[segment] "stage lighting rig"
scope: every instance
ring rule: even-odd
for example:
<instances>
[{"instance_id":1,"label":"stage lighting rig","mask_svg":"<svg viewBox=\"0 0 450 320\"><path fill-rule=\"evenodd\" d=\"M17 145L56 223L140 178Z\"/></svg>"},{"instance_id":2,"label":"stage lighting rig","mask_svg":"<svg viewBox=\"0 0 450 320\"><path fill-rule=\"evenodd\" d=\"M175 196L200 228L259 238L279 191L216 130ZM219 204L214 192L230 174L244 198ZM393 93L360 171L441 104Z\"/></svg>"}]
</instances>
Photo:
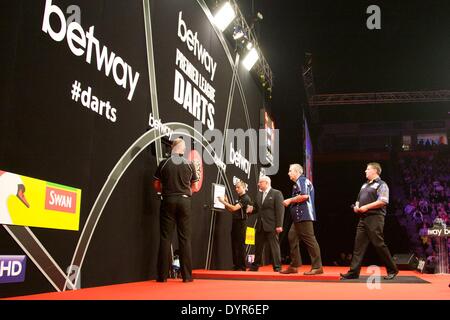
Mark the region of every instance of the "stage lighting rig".
<instances>
[{"instance_id":1,"label":"stage lighting rig","mask_svg":"<svg viewBox=\"0 0 450 320\"><path fill-rule=\"evenodd\" d=\"M251 25L250 27L239 8L236 0L229 0L223 4L214 16L214 20L220 31L224 31L228 26L223 23L217 23L216 16L218 20L220 11L225 10L224 12L231 12L230 8L226 9L222 9L226 6L231 8L235 14L233 19L228 18L230 24L232 21L234 26L233 29L232 36L235 41L238 48L247 52L241 54L243 57L242 62L245 68L249 70L253 68L258 76L262 74L264 78L261 80L261 84L268 92L269 96L271 96L271 92L273 85L273 77L272 72L268 63L261 51L258 42L254 33L254 24L264 19L263 16L259 11L250 21ZM222 12L220 16L225 15ZM220 1L216 1L217 4Z\"/></svg>"},{"instance_id":2,"label":"stage lighting rig","mask_svg":"<svg viewBox=\"0 0 450 320\"><path fill-rule=\"evenodd\" d=\"M225 32L231 22L233 22L233 32L227 32L230 37L236 42L236 51L239 51L242 57L241 62L244 67L249 71L253 68L257 75L261 85L266 92L268 98L271 100L272 96L273 78L271 69L260 49L254 33L254 29L255 23L263 20L263 16L259 11L255 16L250 19L251 26L248 25L237 4L236 0L228 0L220 6L217 5L222 1L215 1L215 7L219 8L214 16L214 21L220 31Z\"/></svg>"},{"instance_id":3,"label":"stage lighting rig","mask_svg":"<svg viewBox=\"0 0 450 320\"><path fill-rule=\"evenodd\" d=\"M241 27L239 26L235 26L234 29L233 34L233 38L234 40L238 40L244 37L245 35L245 34Z\"/></svg>"}]
</instances>

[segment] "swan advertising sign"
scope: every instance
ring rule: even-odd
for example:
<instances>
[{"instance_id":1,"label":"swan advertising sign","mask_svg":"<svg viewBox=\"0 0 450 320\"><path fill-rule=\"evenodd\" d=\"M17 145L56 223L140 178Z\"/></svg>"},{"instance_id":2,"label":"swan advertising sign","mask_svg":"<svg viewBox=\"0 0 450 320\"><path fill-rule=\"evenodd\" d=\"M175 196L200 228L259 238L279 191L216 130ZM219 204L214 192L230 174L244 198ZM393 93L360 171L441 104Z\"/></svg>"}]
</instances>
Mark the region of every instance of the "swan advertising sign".
<instances>
[{"instance_id":1,"label":"swan advertising sign","mask_svg":"<svg viewBox=\"0 0 450 320\"><path fill-rule=\"evenodd\" d=\"M58 184L48 182L0 170L0 224L18 225L69 230L78 230L80 213L81 189L74 188Z\"/></svg>"}]
</instances>

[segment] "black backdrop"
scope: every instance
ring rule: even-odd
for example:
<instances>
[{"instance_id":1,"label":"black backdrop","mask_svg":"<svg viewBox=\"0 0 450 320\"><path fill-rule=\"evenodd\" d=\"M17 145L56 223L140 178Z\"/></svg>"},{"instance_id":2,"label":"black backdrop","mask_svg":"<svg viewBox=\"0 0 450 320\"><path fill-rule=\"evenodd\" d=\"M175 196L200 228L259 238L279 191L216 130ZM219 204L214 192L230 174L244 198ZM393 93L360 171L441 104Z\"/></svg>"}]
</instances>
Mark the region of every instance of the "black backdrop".
<instances>
[{"instance_id":1,"label":"black backdrop","mask_svg":"<svg viewBox=\"0 0 450 320\"><path fill-rule=\"evenodd\" d=\"M82 194L79 232L41 228L31 228L33 232L63 270L69 266L82 229L95 200L115 164L132 143L148 130L148 118L152 111L143 7L142 1L87 1L76 1L80 9L82 29L86 32L94 25L100 49L105 46L132 67L133 72L139 72L139 79L132 100L127 99L129 90L116 85L112 75L106 76L104 70L97 70L94 51L91 64L87 63L85 55L75 56L69 48L66 38L60 42L55 41L42 30L46 1L18 1L2 3L1 8L2 58L0 124L0 169L15 173L82 189ZM147 149L137 157L127 169L107 202L92 238L81 270L81 287L87 287L150 279L155 277L156 259L159 240L159 200L151 187L151 179L156 168L156 156ZM174 101L173 95L176 47L193 63L197 62L177 36L178 14L181 10L189 28L198 32L199 40L218 64L215 79L211 83L216 89L214 127L223 130L232 74L230 62L205 13L196 1L172 1L150 1L159 114L163 122L176 121L192 125L195 118ZM194 268L205 268L212 213L205 205L210 203L210 184L216 182L217 170L216 165L205 165L203 188L193 199L193 250ZM229 128L259 128L259 110L265 106L263 96L248 72L239 70L239 78L243 89L242 93L236 88L233 100ZM231 267L230 231L232 218L226 212L219 212L216 216L211 268L223 269ZM55 290L34 264L28 259L25 283L1 284L0 297L51 291ZM82 90L91 87L92 94L116 108L117 121L113 122L71 99L72 83L80 81ZM3 227L0 231L0 255L18 255L25 254ZM249 193L253 196L256 191L256 172L253 168L249 179L236 166L228 165L227 170L228 182L235 176L249 182ZM66 11L72 1L51 1L68 17ZM55 30L59 30L58 20L52 15L50 23ZM195 67L207 77L200 63ZM249 122L246 121L244 107L248 108Z\"/></svg>"}]
</instances>

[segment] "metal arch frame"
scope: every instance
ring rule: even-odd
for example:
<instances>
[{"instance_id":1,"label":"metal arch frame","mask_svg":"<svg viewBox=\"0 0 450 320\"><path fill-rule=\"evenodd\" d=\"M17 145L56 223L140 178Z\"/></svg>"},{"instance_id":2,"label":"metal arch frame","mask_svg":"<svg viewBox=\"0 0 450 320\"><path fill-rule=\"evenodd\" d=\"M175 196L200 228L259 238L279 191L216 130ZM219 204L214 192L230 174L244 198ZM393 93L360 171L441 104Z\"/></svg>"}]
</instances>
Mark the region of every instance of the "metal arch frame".
<instances>
[{"instance_id":1,"label":"metal arch frame","mask_svg":"<svg viewBox=\"0 0 450 320\"><path fill-rule=\"evenodd\" d=\"M224 127L224 141L226 141L226 135L231 115L232 103L234 95L235 86L237 85L241 96L248 129L251 125L246 100L244 93L243 87L238 74L240 56L237 54L234 61L224 36L222 32L215 26L212 14L204 0L197 0L198 3L203 10L223 47L233 71L230 87L230 91L228 100L227 111ZM212 257L212 250L214 243L216 212L215 210L211 210L211 214L210 231L208 241L208 246L205 266L206 270L210 268ZM234 201L232 189L225 177L224 181L229 194L232 201ZM245 22L237 5L233 0L233 4L241 16L244 22ZM257 166L253 165L256 179L258 176ZM220 183L219 172L216 179L216 183ZM221 153L221 161L225 155L225 151ZM256 145L256 142L250 141L251 145ZM223 145L221 150L223 151Z\"/></svg>"},{"instance_id":2,"label":"metal arch frame","mask_svg":"<svg viewBox=\"0 0 450 320\"><path fill-rule=\"evenodd\" d=\"M39 240L28 227L11 225L2 225L25 252L57 291L64 291L68 289L76 289L82 265L90 243L91 239L104 208L121 177L133 160L152 142L159 141L164 134L154 128L144 134L136 140L122 156L111 172L97 197L86 221L73 256L71 264L67 271L67 276L64 272ZM212 23L212 15L203 0L197 0L198 4L202 7L219 37L233 69L233 77L231 84L229 101L232 101L235 86L237 85L242 98L247 124L250 128L250 121L246 102L241 82L237 73L238 65L234 63L223 36ZM157 101L156 82L150 24L146 22L146 37L151 39L147 46L150 89L150 93L152 104L152 112L158 111ZM166 123L165 125L173 130L172 134L185 134L189 132L191 137L202 144L205 150L212 156L211 151L214 151L202 134L186 124L178 123ZM224 173L218 165L218 173L217 180L223 179L230 191L230 186ZM144 19L147 13L150 18L149 5L149 0L143 0L144 12ZM230 111L225 124L229 123ZM160 146L156 153L161 153ZM254 169L257 175L257 169L255 164ZM74 274L74 281L70 281ZM240 61L238 56L235 61ZM229 109L233 105L229 103Z\"/></svg>"},{"instance_id":3,"label":"metal arch frame","mask_svg":"<svg viewBox=\"0 0 450 320\"><path fill-rule=\"evenodd\" d=\"M148 146L153 142L158 140L166 134L156 129L151 129L136 140L122 156L109 175L98 196L93 206L85 223L82 233L80 237L71 262L71 267L76 266L75 275L75 282L76 284L91 239L104 208L122 175L138 155ZM213 154L214 150L209 143L200 132L197 131L192 127L183 123L173 122L164 124L172 130L170 135L179 134L187 134L192 138L201 144L211 157L214 158ZM227 180L224 173L218 165L218 174L222 179ZM64 285L64 290L67 288Z\"/></svg>"},{"instance_id":4,"label":"metal arch frame","mask_svg":"<svg viewBox=\"0 0 450 320\"><path fill-rule=\"evenodd\" d=\"M66 276L58 264L52 257L31 230L27 227L12 225L4 225L5 228L26 253L57 291L65 291L67 288L74 289L79 277L83 262L93 235L99 220L108 201L117 184L129 166L134 160L147 146L160 139L166 134L156 129L151 129L136 140L122 156L116 164L110 173L95 201L87 218L75 250L67 275ZM212 147L202 134L190 126L182 123L173 122L164 124L172 130L172 134L187 134L202 145L211 157L214 151ZM227 178L218 165L219 176L227 182ZM69 279L70 274L74 274L74 282Z\"/></svg>"}]
</instances>

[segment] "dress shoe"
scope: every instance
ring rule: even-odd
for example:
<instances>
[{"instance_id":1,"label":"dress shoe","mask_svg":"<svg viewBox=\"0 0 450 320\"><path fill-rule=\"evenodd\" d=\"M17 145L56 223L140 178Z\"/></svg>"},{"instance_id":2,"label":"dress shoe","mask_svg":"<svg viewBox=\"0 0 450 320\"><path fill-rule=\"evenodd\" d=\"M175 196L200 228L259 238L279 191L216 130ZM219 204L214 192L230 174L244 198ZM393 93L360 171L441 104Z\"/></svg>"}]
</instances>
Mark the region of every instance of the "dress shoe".
<instances>
[{"instance_id":1,"label":"dress shoe","mask_svg":"<svg viewBox=\"0 0 450 320\"><path fill-rule=\"evenodd\" d=\"M183 279L183 282L191 282L195 281L191 278L187 278L189 279Z\"/></svg>"},{"instance_id":2,"label":"dress shoe","mask_svg":"<svg viewBox=\"0 0 450 320\"><path fill-rule=\"evenodd\" d=\"M340 273L340 280L359 279L359 275L352 273L348 273L344 274Z\"/></svg>"},{"instance_id":3,"label":"dress shoe","mask_svg":"<svg viewBox=\"0 0 450 320\"><path fill-rule=\"evenodd\" d=\"M254 272L258 271L258 269L260 268L256 267L253 266L249 268L249 271L254 271Z\"/></svg>"},{"instance_id":4,"label":"dress shoe","mask_svg":"<svg viewBox=\"0 0 450 320\"><path fill-rule=\"evenodd\" d=\"M298 273L298 269L295 267L291 267L291 266L286 269L282 271L279 272L282 274L291 274Z\"/></svg>"},{"instance_id":5,"label":"dress shoe","mask_svg":"<svg viewBox=\"0 0 450 320\"><path fill-rule=\"evenodd\" d=\"M274 267L273 270L275 272L280 272L281 271L281 267Z\"/></svg>"},{"instance_id":6,"label":"dress shoe","mask_svg":"<svg viewBox=\"0 0 450 320\"><path fill-rule=\"evenodd\" d=\"M304 273L304 275L312 275L323 274L324 272L323 273L323 269L321 266L320 268L312 269L309 271Z\"/></svg>"},{"instance_id":7,"label":"dress shoe","mask_svg":"<svg viewBox=\"0 0 450 320\"><path fill-rule=\"evenodd\" d=\"M167 279L159 278L158 279L157 277L156 282L167 282Z\"/></svg>"},{"instance_id":8,"label":"dress shoe","mask_svg":"<svg viewBox=\"0 0 450 320\"><path fill-rule=\"evenodd\" d=\"M396 272L392 273L387 273L389 274L385 277L383 278L386 280L392 280L397 276L398 272L397 270Z\"/></svg>"}]
</instances>

